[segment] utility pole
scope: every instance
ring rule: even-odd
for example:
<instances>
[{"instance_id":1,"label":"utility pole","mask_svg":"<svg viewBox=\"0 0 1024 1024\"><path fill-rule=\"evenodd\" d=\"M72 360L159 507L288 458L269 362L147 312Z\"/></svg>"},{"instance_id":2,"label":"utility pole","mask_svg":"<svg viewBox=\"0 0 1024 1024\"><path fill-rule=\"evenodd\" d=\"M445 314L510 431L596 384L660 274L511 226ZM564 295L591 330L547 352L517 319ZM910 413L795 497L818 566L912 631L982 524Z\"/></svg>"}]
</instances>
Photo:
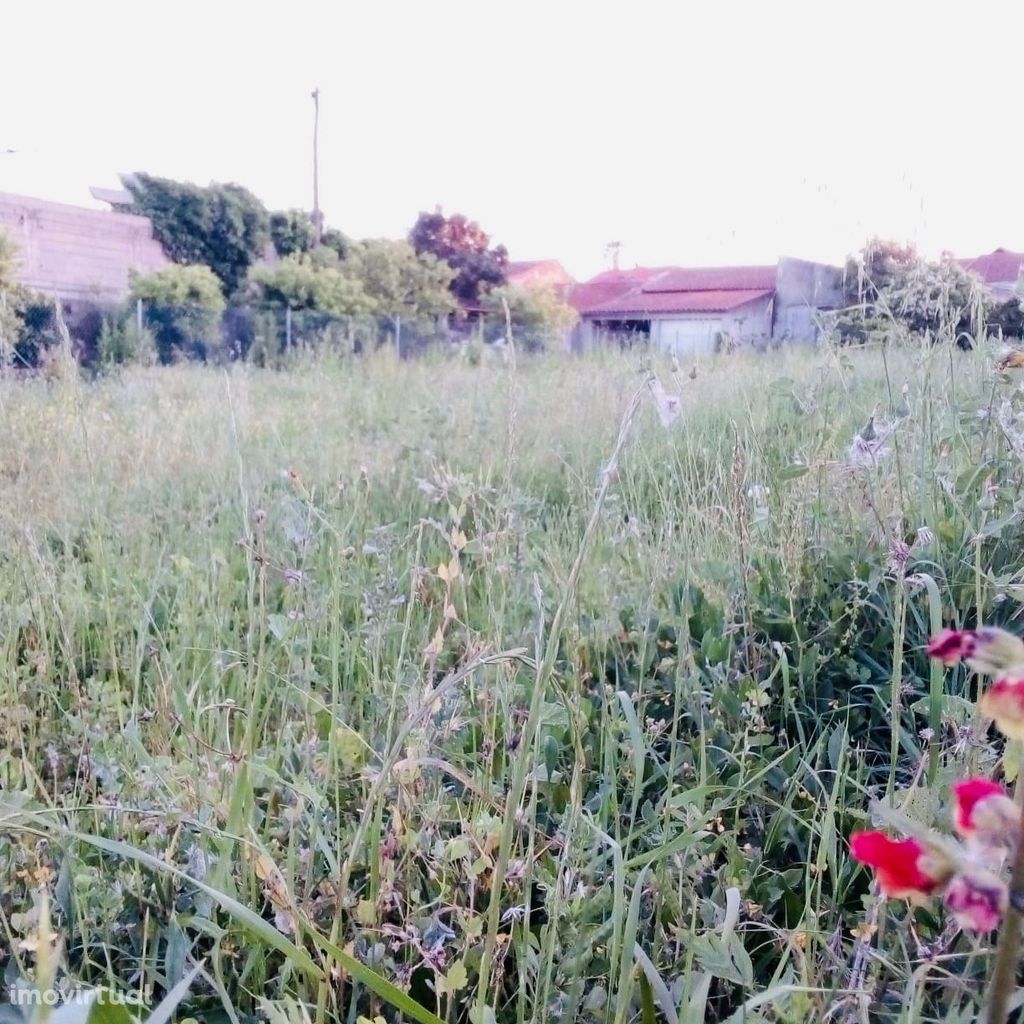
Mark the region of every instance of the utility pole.
<instances>
[{"instance_id":1,"label":"utility pole","mask_svg":"<svg viewBox=\"0 0 1024 1024\"><path fill-rule=\"evenodd\" d=\"M312 98L314 102L313 160L313 211L312 216L314 231L314 245L319 247L322 237L322 218L319 203L318 145L319 111L319 101L320 93L317 86L312 93Z\"/></svg>"}]
</instances>

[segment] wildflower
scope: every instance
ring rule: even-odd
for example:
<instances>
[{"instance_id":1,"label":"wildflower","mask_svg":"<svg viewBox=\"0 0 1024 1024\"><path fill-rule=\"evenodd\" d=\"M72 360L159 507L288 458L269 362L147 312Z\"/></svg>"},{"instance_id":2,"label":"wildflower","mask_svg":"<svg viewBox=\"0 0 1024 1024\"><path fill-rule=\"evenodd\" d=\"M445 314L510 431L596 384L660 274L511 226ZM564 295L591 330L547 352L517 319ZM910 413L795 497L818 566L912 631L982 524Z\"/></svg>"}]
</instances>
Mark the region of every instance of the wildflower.
<instances>
[{"instance_id":1,"label":"wildflower","mask_svg":"<svg viewBox=\"0 0 1024 1024\"><path fill-rule=\"evenodd\" d=\"M959 874L950 882L944 897L945 906L953 915L958 925L964 930L980 933L987 933L997 928L1008 905L1008 888L1002 880L987 871Z\"/></svg>"},{"instance_id":2,"label":"wildflower","mask_svg":"<svg viewBox=\"0 0 1024 1024\"><path fill-rule=\"evenodd\" d=\"M985 778L969 778L953 784L954 808L954 828L960 836L966 839L978 839L984 842L1002 845L1020 829L1021 812L1002 786Z\"/></svg>"},{"instance_id":3,"label":"wildflower","mask_svg":"<svg viewBox=\"0 0 1024 1024\"><path fill-rule=\"evenodd\" d=\"M876 420L873 413L864 427L855 434L847 453L847 462L854 467L871 468L891 453L891 447L886 443L893 432L894 424Z\"/></svg>"},{"instance_id":4,"label":"wildflower","mask_svg":"<svg viewBox=\"0 0 1024 1024\"><path fill-rule=\"evenodd\" d=\"M888 898L905 898L919 902L942 886L951 874L951 866L929 853L921 843L914 839L894 840L879 831L855 832L851 837L850 846L852 857L874 869L880 891Z\"/></svg>"},{"instance_id":5,"label":"wildflower","mask_svg":"<svg viewBox=\"0 0 1024 1024\"><path fill-rule=\"evenodd\" d=\"M665 428L669 427L682 415L681 402L679 396L666 392L659 380L655 379L650 382L650 386L654 399L660 421Z\"/></svg>"},{"instance_id":6,"label":"wildflower","mask_svg":"<svg viewBox=\"0 0 1024 1024\"><path fill-rule=\"evenodd\" d=\"M981 712L994 720L998 729L1006 736L1012 739L1024 740L1024 677L1019 667L1016 673L1003 676L997 679L983 696L980 703Z\"/></svg>"},{"instance_id":7,"label":"wildflower","mask_svg":"<svg viewBox=\"0 0 1024 1024\"><path fill-rule=\"evenodd\" d=\"M915 539L911 547L916 550L930 546L935 542L935 535L933 531L927 527L923 526L916 531Z\"/></svg>"},{"instance_id":8,"label":"wildflower","mask_svg":"<svg viewBox=\"0 0 1024 1024\"><path fill-rule=\"evenodd\" d=\"M985 627L977 630L960 630L944 629L932 637L928 645L928 654L949 666L963 660L975 671L993 675L1015 666L1024 665L1024 643L1016 636L998 628Z\"/></svg>"},{"instance_id":9,"label":"wildflower","mask_svg":"<svg viewBox=\"0 0 1024 1024\"><path fill-rule=\"evenodd\" d=\"M902 541L896 540L891 545L889 551L888 568L891 575L898 577L903 576L912 553L911 546Z\"/></svg>"}]
</instances>

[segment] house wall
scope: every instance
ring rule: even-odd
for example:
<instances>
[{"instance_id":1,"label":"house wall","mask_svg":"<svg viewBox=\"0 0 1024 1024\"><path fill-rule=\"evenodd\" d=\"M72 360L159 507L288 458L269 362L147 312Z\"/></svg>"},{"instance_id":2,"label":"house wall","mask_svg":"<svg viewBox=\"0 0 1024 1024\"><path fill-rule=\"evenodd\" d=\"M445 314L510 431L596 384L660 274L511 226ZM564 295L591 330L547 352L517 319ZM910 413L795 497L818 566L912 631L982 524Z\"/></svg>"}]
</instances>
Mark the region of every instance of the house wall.
<instances>
[{"instance_id":1,"label":"house wall","mask_svg":"<svg viewBox=\"0 0 1024 1024\"><path fill-rule=\"evenodd\" d=\"M813 262L783 257L778 264L776 283L776 298L772 336L777 341L789 341L814 342L818 338L817 311L840 308L843 302L843 271L839 268Z\"/></svg>"},{"instance_id":2,"label":"house wall","mask_svg":"<svg viewBox=\"0 0 1024 1024\"><path fill-rule=\"evenodd\" d=\"M22 196L0 193L0 229L11 237L19 249L18 280L27 287L65 300L120 301L128 295L129 271L151 272L169 264L162 249L153 237L151 221L140 216L75 207Z\"/></svg>"},{"instance_id":3,"label":"house wall","mask_svg":"<svg viewBox=\"0 0 1024 1024\"><path fill-rule=\"evenodd\" d=\"M771 329L771 297L754 301L729 312L711 314L707 313L677 314L651 318L651 342L660 348L681 355L697 355L714 353L719 334L728 334L735 342L750 343L769 338Z\"/></svg>"}]
</instances>

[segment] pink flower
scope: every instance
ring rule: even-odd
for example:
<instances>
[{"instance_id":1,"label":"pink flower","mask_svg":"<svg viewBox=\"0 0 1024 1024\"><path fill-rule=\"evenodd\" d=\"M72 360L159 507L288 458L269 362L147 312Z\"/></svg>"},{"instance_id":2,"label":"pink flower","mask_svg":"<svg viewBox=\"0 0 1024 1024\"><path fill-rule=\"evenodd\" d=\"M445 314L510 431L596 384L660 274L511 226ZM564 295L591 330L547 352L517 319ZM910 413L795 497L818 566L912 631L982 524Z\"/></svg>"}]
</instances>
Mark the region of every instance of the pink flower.
<instances>
[{"instance_id":1,"label":"pink flower","mask_svg":"<svg viewBox=\"0 0 1024 1024\"><path fill-rule=\"evenodd\" d=\"M998 678L981 698L980 706L983 713L994 720L999 730L1006 736L1013 739L1024 740L1024 669L1018 669L1015 674L1009 674Z\"/></svg>"},{"instance_id":2,"label":"pink flower","mask_svg":"<svg viewBox=\"0 0 1024 1024\"><path fill-rule=\"evenodd\" d=\"M947 887L944 899L947 908L953 915L961 929L979 933L991 932L998 926L1008 905L1008 889L1004 882L986 871L955 876Z\"/></svg>"},{"instance_id":3,"label":"pink flower","mask_svg":"<svg viewBox=\"0 0 1024 1024\"><path fill-rule=\"evenodd\" d=\"M978 777L965 779L954 784L952 788L954 799L954 828L961 837L1004 846L1019 834L1021 822L1021 812L1002 786L987 779Z\"/></svg>"},{"instance_id":4,"label":"pink flower","mask_svg":"<svg viewBox=\"0 0 1024 1024\"><path fill-rule=\"evenodd\" d=\"M919 902L940 887L951 874L951 869L932 858L921 844L914 839L894 840L879 831L853 833L850 843L851 854L857 860L874 869L880 891L888 898L907 898Z\"/></svg>"},{"instance_id":5,"label":"pink flower","mask_svg":"<svg viewBox=\"0 0 1024 1024\"><path fill-rule=\"evenodd\" d=\"M932 637L927 648L928 654L949 666L963 660L977 672L994 675L1016 666L1024 666L1024 642L1014 635L1004 630L992 627L983 627L976 630L960 630L944 629Z\"/></svg>"}]
</instances>

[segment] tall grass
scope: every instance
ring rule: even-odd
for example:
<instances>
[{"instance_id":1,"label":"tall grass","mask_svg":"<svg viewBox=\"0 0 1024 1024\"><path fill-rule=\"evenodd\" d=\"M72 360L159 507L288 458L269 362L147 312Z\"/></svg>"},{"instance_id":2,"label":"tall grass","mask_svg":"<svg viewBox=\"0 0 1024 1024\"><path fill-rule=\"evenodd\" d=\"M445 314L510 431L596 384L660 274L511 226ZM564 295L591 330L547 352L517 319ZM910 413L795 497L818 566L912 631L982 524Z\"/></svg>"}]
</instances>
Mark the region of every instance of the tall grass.
<instances>
[{"instance_id":1,"label":"tall grass","mask_svg":"<svg viewBox=\"0 0 1024 1024\"><path fill-rule=\"evenodd\" d=\"M869 1011L896 1020L967 1019L985 954L920 912L875 935L876 907L844 844L870 794L911 802L927 821L942 813L916 780L941 781L967 760L994 771L997 756L964 712L970 679L933 676L919 648L936 620L1010 620L1024 591L1018 573L1021 468L1012 381L995 375L987 354L935 350L793 351L707 361L692 379L652 356L614 355L471 365L456 360L309 362L287 373L183 367L134 371L98 381L7 381L0 391L0 660L0 856L10 882L0 899L8 971L30 976L40 887L51 891L67 978L162 996L201 964L183 1007L197 1017L355 1020L358 1015L427 1020L818 1020ZM681 397L681 420L665 428L645 394L650 372Z\"/></svg>"}]
</instances>

